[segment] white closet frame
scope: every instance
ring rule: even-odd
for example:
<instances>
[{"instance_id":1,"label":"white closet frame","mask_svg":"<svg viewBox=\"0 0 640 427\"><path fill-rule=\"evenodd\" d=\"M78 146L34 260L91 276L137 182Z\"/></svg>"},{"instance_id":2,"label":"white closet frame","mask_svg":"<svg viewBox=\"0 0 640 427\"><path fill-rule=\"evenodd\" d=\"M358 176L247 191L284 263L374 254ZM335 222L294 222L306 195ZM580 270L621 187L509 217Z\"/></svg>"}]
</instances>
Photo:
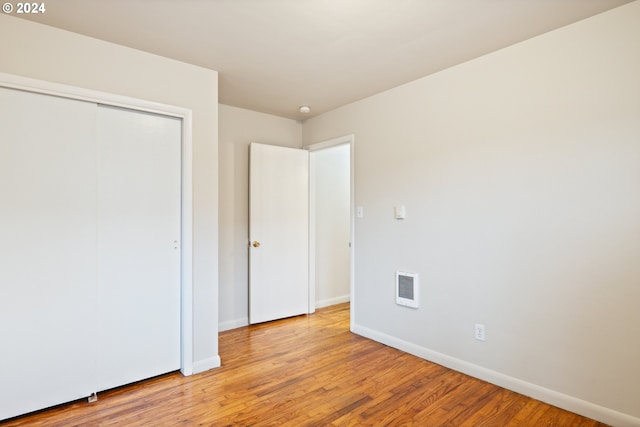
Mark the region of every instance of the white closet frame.
<instances>
[{"instance_id":1,"label":"white closet frame","mask_svg":"<svg viewBox=\"0 0 640 427\"><path fill-rule=\"evenodd\" d=\"M192 225L192 111L188 109L129 97L39 80L4 73L0 73L0 87L15 89L36 93L56 96L71 99L85 101L178 118L182 120L182 130L181 197L181 326L181 366L180 370L183 375L188 376L193 374L193 320L192 261L192 244L193 240Z\"/></svg>"}]
</instances>

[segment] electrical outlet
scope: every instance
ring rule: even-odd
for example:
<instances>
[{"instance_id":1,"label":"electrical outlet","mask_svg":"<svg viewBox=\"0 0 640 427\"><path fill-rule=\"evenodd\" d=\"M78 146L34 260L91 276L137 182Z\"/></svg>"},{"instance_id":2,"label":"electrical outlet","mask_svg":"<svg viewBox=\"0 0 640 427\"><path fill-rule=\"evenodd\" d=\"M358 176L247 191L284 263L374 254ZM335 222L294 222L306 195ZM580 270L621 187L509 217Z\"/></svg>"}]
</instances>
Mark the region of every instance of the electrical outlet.
<instances>
[{"instance_id":1,"label":"electrical outlet","mask_svg":"<svg viewBox=\"0 0 640 427\"><path fill-rule=\"evenodd\" d=\"M485 325L483 324L475 324L475 338L476 340L485 341Z\"/></svg>"}]
</instances>

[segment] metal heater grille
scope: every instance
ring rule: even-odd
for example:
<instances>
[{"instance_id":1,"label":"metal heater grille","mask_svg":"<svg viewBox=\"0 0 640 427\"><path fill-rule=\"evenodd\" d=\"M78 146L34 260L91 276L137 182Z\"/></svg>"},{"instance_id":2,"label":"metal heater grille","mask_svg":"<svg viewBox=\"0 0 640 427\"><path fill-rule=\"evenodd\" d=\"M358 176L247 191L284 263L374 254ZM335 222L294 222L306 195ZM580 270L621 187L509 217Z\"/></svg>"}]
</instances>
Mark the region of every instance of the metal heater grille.
<instances>
[{"instance_id":1,"label":"metal heater grille","mask_svg":"<svg viewBox=\"0 0 640 427\"><path fill-rule=\"evenodd\" d=\"M407 307L418 308L418 275L415 273L400 272L399 270L396 274L396 303Z\"/></svg>"}]
</instances>

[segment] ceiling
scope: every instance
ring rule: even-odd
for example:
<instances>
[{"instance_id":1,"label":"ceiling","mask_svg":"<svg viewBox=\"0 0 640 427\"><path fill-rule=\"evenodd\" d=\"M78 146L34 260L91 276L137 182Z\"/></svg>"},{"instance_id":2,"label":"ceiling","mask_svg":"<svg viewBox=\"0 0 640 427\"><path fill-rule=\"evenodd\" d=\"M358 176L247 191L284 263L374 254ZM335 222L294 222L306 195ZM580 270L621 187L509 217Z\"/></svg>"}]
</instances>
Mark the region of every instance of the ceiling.
<instances>
[{"instance_id":1,"label":"ceiling","mask_svg":"<svg viewBox=\"0 0 640 427\"><path fill-rule=\"evenodd\" d=\"M629 2L631 0L48 0L45 14L20 16L34 21L219 71L219 102L225 104L300 120L313 116L441 70ZM311 105L311 114L303 115L298 110L299 105Z\"/></svg>"}]
</instances>

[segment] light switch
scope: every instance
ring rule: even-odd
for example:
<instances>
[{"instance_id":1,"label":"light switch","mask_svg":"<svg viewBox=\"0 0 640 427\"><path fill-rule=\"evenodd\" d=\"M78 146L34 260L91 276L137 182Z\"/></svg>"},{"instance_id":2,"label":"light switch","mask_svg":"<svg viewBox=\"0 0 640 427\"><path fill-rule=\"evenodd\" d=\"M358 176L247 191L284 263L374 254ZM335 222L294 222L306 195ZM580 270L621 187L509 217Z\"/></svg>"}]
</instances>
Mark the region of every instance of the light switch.
<instances>
[{"instance_id":1,"label":"light switch","mask_svg":"<svg viewBox=\"0 0 640 427\"><path fill-rule=\"evenodd\" d=\"M363 218L364 215L363 208L362 206L358 206L357 208L356 206L356 217L359 218Z\"/></svg>"},{"instance_id":2,"label":"light switch","mask_svg":"<svg viewBox=\"0 0 640 427\"><path fill-rule=\"evenodd\" d=\"M394 211L395 219L405 219L406 213L404 204L399 206L396 206L394 207Z\"/></svg>"}]
</instances>

